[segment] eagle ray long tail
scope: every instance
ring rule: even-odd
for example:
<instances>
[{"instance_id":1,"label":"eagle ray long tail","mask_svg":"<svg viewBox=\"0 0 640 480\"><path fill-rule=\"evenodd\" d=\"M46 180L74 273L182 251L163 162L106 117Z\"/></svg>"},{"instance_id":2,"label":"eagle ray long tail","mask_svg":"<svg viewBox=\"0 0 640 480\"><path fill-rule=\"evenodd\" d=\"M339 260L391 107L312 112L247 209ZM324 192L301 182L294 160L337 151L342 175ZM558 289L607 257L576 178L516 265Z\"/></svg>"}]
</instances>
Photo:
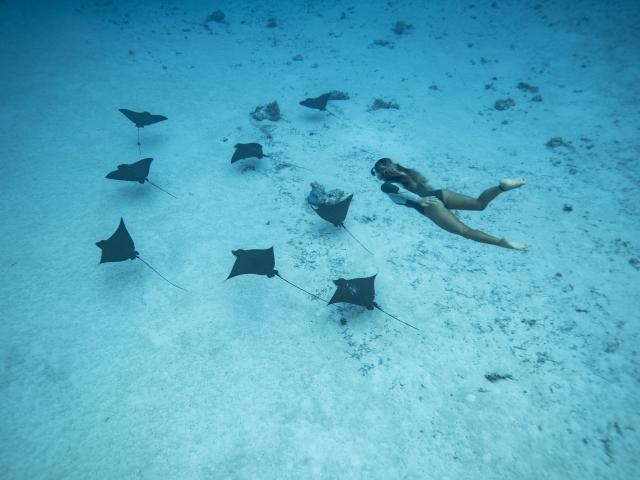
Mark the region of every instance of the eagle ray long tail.
<instances>
[{"instance_id":1,"label":"eagle ray long tail","mask_svg":"<svg viewBox=\"0 0 640 480\"><path fill-rule=\"evenodd\" d=\"M175 284L169 280L161 274L154 268L139 256L135 257L140 260L148 267L159 276L167 282L173 286L177 288L186 292L187 292L187 290Z\"/></svg>"},{"instance_id":2,"label":"eagle ray long tail","mask_svg":"<svg viewBox=\"0 0 640 480\"><path fill-rule=\"evenodd\" d=\"M177 197L169 192L160 187L152 182L146 178L145 179L148 183L162 191L167 194L177 199Z\"/></svg>"},{"instance_id":3,"label":"eagle ray long tail","mask_svg":"<svg viewBox=\"0 0 640 480\"><path fill-rule=\"evenodd\" d=\"M349 231L343 223L342 225L341 225L348 234L359 244L369 253L374 256L373 252L372 252L366 247Z\"/></svg>"},{"instance_id":4,"label":"eagle ray long tail","mask_svg":"<svg viewBox=\"0 0 640 480\"><path fill-rule=\"evenodd\" d=\"M283 164L299 168L304 169L308 171L312 172L314 171L306 167L293 163L289 162L281 161Z\"/></svg>"},{"instance_id":5,"label":"eagle ray long tail","mask_svg":"<svg viewBox=\"0 0 640 480\"><path fill-rule=\"evenodd\" d=\"M294 163L288 162L281 160L276 159L271 155L263 155L263 157L272 158L273 158L276 160L281 162L282 164L295 167L304 169L310 171L314 171L308 168Z\"/></svg>"},{"instance_id":6,"label":"eagle ray long tail","mask_svg":"<svg viewBox=\"0 0 640 480\"><path fill-rule=\"evenodd\" d=\"M406 322L405 322L383 310L377 303L374 303L374 307L379 310L383 313L392 318L403 324L412 328L418 331L420 331L420 329Z\"/></svg>"},{"instance_id":7,"label":"eagle ray long tail","mask_svg":"<svg viewBox=\"0 0 640 480\"><path fill-rule=\"evenodd\" d=\"M140 134L140 129L141 128L137 127L137 144L139 151L139 155L141 155L141 151Z\"/></svg>"},{"instance_id":8,"label":"eagle ray long tail","mask_svg":"<svg viewBox=\"0 0 640 480\"><path fill-rule=\"evenodd\" d=\"M328 301L310 292L309 292L294 284L284 278L278 273L276 273L277 276L287 283L294 287L315 298L323 301L328 303Z\"/></svg>"}]
</instances>

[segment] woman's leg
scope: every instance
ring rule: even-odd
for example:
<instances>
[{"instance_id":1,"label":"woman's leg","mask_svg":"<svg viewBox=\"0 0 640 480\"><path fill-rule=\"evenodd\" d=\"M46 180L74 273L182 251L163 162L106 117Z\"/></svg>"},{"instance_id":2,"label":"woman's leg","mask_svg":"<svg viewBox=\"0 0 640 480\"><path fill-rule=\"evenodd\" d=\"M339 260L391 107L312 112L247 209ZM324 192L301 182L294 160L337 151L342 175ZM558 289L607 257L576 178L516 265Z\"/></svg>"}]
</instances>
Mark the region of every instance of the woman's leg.
<instances>
[{"instance_id":1,"label":"woman's leg","mask_svg":"<svg viewBox=\"0 0 640 480\"><path fill-rule=\"evenodd\" d=\"M444 204L448 209L461 210L473 210L480 211L485 209L488 204L503 191L497 186L485 190L479 197L475 198L448 190L442 189Z\"/></svg>"},{"instance_id":2,"label":"woman's leg","mask_svg":"<svg viewBox=\"0 0 640 480\"><path fill-rule=\"evenodd\" d=\"M494 199L501 193L524 185L525 181L522 177L510 179L502 179L499 185L485 190L476 198L468 196L447 190L442 190L444 204L447 208L457 210L484 210L490 202Z\"/></svg>"},{"instance_id":3,"label":"woman's leg","mask_svg":"<svg viewBox=\"0 0 640 480\"><path fill-rule=\"evenodd\" d=\"M447 231L478 242L509 248L518 249L525 249L526 245L521 244L504 239L497 238L478 230L472 229L460 221L451 211L446 208L442 202L437 199L429 197L425 197L422 202L423 210L423 214L430 219L440 227Z\"/></svg>"}]
</instances>

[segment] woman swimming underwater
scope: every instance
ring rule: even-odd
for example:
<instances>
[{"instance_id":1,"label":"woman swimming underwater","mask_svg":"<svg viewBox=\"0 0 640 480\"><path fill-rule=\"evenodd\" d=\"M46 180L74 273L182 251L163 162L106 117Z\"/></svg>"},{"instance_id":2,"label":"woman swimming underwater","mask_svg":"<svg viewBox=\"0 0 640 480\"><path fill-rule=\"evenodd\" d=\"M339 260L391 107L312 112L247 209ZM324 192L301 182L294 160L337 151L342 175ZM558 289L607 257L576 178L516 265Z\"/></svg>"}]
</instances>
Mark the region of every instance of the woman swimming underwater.
<instances>
[{"instance_id":1,"label":"woman swimming underwater","mask_svg":"<svg viewBox=\"0 0 640 480\"><path fill-rule=\"evenodd\" d=\"M395 202L413 208L431 220L437 225L447 231L475 241L512 249L523 250L527 248L526 244L515 242L505 238L497 238L478 230L473 229L461 222L451 210L483 210L495 198L503 192L517 188L525 184L525 180L521 178L502 179L498 185L490 188L481 193L479 197L475 198L444 189L434 190L430 189L424 176L415 170L404 167L387 158L382 158L377 161L371 171L372 175L385 182L380 188ZM401 190L395 183L399 183L406 191Z\"/></svg>"}]
</instances>

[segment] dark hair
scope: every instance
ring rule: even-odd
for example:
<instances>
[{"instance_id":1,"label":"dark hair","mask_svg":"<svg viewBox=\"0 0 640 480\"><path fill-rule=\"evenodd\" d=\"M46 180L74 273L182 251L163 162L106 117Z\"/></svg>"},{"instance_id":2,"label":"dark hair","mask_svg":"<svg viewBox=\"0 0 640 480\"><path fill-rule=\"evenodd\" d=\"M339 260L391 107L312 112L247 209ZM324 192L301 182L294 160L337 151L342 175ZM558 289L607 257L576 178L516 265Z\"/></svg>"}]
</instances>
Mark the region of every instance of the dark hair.
<instances>
[{"instance_id":1,"label":"dark hair","mask_svg":"<svg viewBox=\"0 0 640 480\"><path fill-rule=\"evenodd\" d=\"M405 189L412 191L416 190L420 186L427 188L429 188L426 178L419 172L413 169L407 168L399 164L394 162L389 158L385 157L376 161L373 168L371 170L372 175L379 173L385 181L400 183ZM386 166L395 163L396 168L405 175L399 175L391 174L385 171Z\"/></svg>"}]
</instances>

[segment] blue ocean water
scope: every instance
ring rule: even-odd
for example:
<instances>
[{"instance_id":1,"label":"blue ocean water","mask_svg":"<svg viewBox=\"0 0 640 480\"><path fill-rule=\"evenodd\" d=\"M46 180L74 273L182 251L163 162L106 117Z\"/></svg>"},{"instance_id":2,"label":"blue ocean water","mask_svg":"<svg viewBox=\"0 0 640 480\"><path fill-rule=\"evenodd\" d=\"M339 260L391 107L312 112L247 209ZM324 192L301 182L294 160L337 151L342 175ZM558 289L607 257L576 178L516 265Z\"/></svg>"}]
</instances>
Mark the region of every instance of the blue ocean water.
<instances>
[{"instance_id":1,"label":"blue ocean water","mask_svg":"<svg viewBox=\"0 0 640 480\"><path fill-rule=\"evenodd\" d=\"M248 1L0 0L0 269L0 479L634 479L640 477L640 426L637 298L640 294L640 95L640 4L636 1ZM422 173L432 188L476 197L488 188L496 198L482 211L461 210L450 193L427 197L424 213L392 202L369 171L382 156ZM242 252L273 247L273 265L253 258L248 268L263 268L260 274L229 275ZM348 294L374 294L360 284L338 281L374 277L375 297L328 305L339 286ZM353 194L345 218L328 222L312 209L346 199ZM472 240L478 231L528 246L519 251ZM141 174L135 167L118 167L149 158L138 182L104 179L111 171ZM264 153L231 163L236 144L259 143ZM503 193L494 191L502 178L522 178L526 184ZM126 117L119 109L162 115L167 119ZM318 110L299 102L321 96ZM472 230L449 232L455 220ZM105 243L117 231L115 252ZM321 94L331 94L324 110Z\"/></svg>"}]
</instances>

